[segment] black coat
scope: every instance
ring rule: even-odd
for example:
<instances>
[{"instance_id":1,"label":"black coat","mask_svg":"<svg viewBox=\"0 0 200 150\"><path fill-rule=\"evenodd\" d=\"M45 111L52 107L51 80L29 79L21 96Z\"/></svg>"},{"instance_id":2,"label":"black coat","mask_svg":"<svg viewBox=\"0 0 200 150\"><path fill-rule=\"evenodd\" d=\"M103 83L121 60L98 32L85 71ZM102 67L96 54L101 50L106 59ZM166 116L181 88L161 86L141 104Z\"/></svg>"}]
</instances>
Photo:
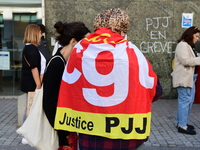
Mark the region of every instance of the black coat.
<instances>
[{"instance_id":1,"label":"black coat","mask_svg":"<svg viewBox=\"0 0 200 150\"><path fill-rule=\"evenodd\" d=\"M59 51L52 57L59 55L60 57L53 58L52 62L51 60L49 67L48 65L45 74L44 72L43 83L43 105L44 111L51 125L54 126L54 123L56 111L58 98L60 86L66 62L61 53ZM61 57L63 58L61 60L60 56Z\"/></svg>"}]
</instances>

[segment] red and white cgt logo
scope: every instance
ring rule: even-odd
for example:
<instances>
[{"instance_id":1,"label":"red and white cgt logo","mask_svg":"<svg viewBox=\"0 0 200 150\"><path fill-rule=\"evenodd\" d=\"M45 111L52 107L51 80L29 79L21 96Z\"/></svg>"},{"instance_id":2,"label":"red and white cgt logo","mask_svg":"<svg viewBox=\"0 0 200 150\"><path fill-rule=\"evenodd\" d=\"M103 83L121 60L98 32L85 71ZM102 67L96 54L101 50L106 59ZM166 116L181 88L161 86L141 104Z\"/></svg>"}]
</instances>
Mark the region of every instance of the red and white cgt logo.
<instances>
[{"instance_id":1,"label":"red and white cgt logo","mask_svg":"<svg viewBox=\"0 0 200 150\"><path fill-rule=\"evenodd\" d=\"M138 72L139 78L139 83L147 89L152 89L154 85L154 77L149 77L149 67L148 63L146 59L141 52L136 46L129 42L127 48L127 42L122 42L124 43L117 44L115 48L113 45L107 43L95 44L89 44L88 47L84 49L80 43L76 45L76 53L82 53L81 64L82 71L75 67L72 73L69 73L66 68L63 75L63 80L69 84L74 84L79 80L82 75L84 76L85 80L95 87L103 87L108 86L113 84L114 88L113 89L113 94L109 96L103 96L98 94L97 89L89 87L82 87L83 96L86 101L91 104L96 106L107 107L113 106L121 103L126 100L129 90L129 77L130 73L129 71L130 67L128 51L126 49L128 48L134 51L135 55L136 55L137 61L139 68ZM112 67L109 71L110 65ZM101 59L103 60L101 64ZM98 68L100 68L100 72Z\"/></svg>"}]
</instances>

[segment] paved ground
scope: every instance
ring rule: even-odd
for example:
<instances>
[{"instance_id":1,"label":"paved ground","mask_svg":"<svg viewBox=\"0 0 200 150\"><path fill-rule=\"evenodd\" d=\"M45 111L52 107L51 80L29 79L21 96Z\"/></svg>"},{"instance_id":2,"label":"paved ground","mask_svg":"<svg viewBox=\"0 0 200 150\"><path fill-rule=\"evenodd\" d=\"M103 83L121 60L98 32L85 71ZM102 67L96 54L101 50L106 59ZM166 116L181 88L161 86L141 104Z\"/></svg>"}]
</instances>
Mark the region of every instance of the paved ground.
<instances>
[{"instance_id":1,"label":"paved ground","mask_svg":"<svg viewBox=\"0 0 200 150\"><path fill-rule=\"evenodd\" d=\"M191 112L190 119L189 123L194 125L196 129L197 135L188 135L182 134L177 132L175 125L176 124L175 120L177 104L177 100L166 100L162 99L153 103L153 113L152 126L151 135L149 139L145 144L145 150L200 150L200 104L194 104ZM13 98L8 98L0 97L0 150L36 150L28 145L21 144L22 137L16 133L17 128L18 130L17 121L17 100Z\"/></svg>"}]
</instances>

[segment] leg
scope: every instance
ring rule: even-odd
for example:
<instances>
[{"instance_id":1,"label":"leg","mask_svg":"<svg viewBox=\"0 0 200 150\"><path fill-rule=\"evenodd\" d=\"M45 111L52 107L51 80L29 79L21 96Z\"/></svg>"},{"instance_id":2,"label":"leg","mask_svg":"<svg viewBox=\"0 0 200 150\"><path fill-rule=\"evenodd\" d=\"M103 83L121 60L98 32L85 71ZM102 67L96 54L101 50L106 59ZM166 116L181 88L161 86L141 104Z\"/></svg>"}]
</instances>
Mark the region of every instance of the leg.
<instances>
[{"instance_id":1,"label":"leg","mask_svg":"<svg viewBox=\"0 0 200 150\"><path fill-rule=\"evenodd\" d=\"M195 85L197 77L197 74L194 74L193 80L193 84L192 91L191 90L192 97L191 102L189 108L188 115L189 117L190 111L191 109L194 101L196 89Z\"/></svg>"},{"instance_id":2,"label":"leg","mask_svg":"<svg viewBox=\"0 0 200 150\"><path fill-rule=\"evenodd\" d=\"M24 123L26 119L27 104L28 102L27 103L28 99L28 93L26 93L26 105L23 117L22 123Z\"/></svg>"},{"instance_id":3,"label":"leg","mask_svg":"<svg viewBox=\"0 0 200 150\"><path fill-rule=\"evenodd\" d=\"M179 120L178 127L179 125L178 130L178 132L187 134L194 135L196 134L196 130L195 132L191 127L192 126L188 126L188 119L191 106L191 103L193 103L193 88L185 87L179 87L177 88L178 92L178 115L176 116L180 117L176 120Z\"/></svg>"},{"instance_id":4,"label":"leg","mask_svg":"<svg viewBox=\"0 0 200 150\"><path fill-rule=\"evenodd\" d=\"M23 117L22 122L23 124L25 122L26 118L27 105L28 101L28 93L26 93L26 104ZM26 145L27 143L28 145L28 141L24 138L23 137L21 143Z\"/></svg>"},{"instance_id":5,"label":"leg","mask_svg":"<svg viewBox=\"0 0 200 150\"><path fill-rule=\"evenodd\" d=\"M178 125L182 127L186 127L188 122L188 118L190 106L193 96L192 95L192 88L186 87L179 87L177 88L178 92L178 108L177 117L178 115L177 121L179 121L179 124Z\"/></svg>"},{"instance_id":6,"label":"leg","mask_svg":"<svg viewBox=\"0 0 200 150\"><path fill-rule=\"evenodd\" d=\"M176 117L176 121L179 122L179 103L178 101L177 112ZM178 91L179 91L177 87L178 98L179 100L179 95Z\"/></svg>"},{"instance_id":7,"label":"leg","mask_svg":"<svg viewBox=\"0 0 200 150\"><path fill-rule=\"evenodd\" d=\"M69 132L68 131L58 130L57 131L57 132L59 140L59 146L65 146L69 145L67 138L67 137L69 134Z\"/></svg>"}]
</instances>

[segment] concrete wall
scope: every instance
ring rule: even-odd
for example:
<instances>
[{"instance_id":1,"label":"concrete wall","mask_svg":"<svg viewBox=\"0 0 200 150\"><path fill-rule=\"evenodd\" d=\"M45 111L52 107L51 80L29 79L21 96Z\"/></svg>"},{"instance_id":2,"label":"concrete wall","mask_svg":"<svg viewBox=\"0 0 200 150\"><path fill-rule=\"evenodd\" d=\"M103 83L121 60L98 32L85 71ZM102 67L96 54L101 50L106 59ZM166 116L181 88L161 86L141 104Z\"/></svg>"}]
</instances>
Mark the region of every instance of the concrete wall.
<instances>
[{"instance_id":1,"label":"concrete wall","mask_svg":"<svg viewBox=\"0 0 200 150\"><path fill-rule=\"evenodd\" d=\"M164 91L163 98L176 98L177 96L176 89L172 88L171 77L171 71L172 73L171 65L177 40L181 35L185 29L181 27L182 13L194 13L193 22L194 26L200 26L200 0L97 0L64 0L60 1L54 0L45 0L45 23L47 27L47 38L49 42L49 46L52 51L53 47L50 44L50 38L55 36L55 31L53 25L58 21L68 22L75 21L83 21L90 30L93 31L93 19L98 13L111 8L116 8L118 7L124 10L129 14L131 26L128 35L128 40L132 41L136 46L138 46L143 53L149 60L152 64L155 71L158 75L160 79Z\"/></svg>"}]
</instances>

